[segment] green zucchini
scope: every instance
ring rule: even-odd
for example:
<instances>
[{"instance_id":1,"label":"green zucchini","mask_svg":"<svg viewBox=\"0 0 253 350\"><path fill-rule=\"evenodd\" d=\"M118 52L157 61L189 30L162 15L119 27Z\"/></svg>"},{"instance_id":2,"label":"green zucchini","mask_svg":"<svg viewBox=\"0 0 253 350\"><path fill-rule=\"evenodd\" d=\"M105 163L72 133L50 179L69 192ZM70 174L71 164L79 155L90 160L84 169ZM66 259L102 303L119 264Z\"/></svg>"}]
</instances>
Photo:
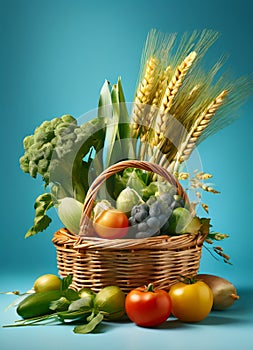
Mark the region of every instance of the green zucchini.
<instances>
[{"instance_id":1,"label":"green zucchini","mask_svg":"<svg viewBox=\"0 0 253 350\"><path fill-rule=\"evenodd\" d=\"M17 308L17 311L18 315L25 319L30 318L36 317L52 313L54 311L50 309L50 305L52 301L58 300L61 296L61 291L59 290L53 290L55 291L39 292L30 295L20 302Z\"/></svg>"}]
</instances>

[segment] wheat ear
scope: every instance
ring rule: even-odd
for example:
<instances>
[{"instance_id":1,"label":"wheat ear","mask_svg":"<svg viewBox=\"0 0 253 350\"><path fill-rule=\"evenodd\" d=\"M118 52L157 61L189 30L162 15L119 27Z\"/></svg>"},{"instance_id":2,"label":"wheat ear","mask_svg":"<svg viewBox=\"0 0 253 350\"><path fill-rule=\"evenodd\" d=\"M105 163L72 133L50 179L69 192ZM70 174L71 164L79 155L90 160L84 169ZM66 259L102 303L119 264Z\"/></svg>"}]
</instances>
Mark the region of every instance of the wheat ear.
<instances>
[{"instance_id":1,"label":"wheat ear","mask_svg":"<svg viewBox=\"0 0 253 350\"><path fill-rule=\"evenodd\" d=\"M154 138L154 145L158 145L163 138L166 130L167 126L166 118L172 106L175 97L179 89L183 82L183 80L197 55L195 51L192 51L176 69L175 73L173 76L166 89L161 103L160 110L156 119L156 132Z\"/></svg>"},{"instance_id":2,"label":"wheat ear","mask_svg":"<svg viewBox=\"0 0 253 350\"><path fill-rule=\"evenodd\" d=\"M156 91L155 90L155 95L152 101L151 105L154 107L159 107L161 103L161 100L165 91L166 87L168 83L168 76L171 69L171 68L169 65L162 73L159 79Z\"/></svg>"},{"instance_id":3,"label":"wheat ear","mask_svg":"<svg viewBox=\"0 0 253 350\"><path fill-rule=\"evenodd\" d=\"M168 83L168 74L170 70L170 66L168 66L161 74L158 80L157 87L155 91L155 94L152 100L151 107L151 108L148 114L145 119L145 124L146 124L143 128L143 132L141 136L141 141L145 141L147 140L148 132L149 129L155 114L157 113L157 107L160 105L162 96L163 96L165 90Z\"/></svg>"},{"instance_id":4,"label":"wheat ear","mask_svg":"<svg viewBox=\"0 0 253 350\"><path fill-rule=\"evenodd\" d=\"M139 152L139 159L144 159L145 152L147 152L147 147L149 147L146 143L151 136L151 132L153 134L152 130L149 130L153 127L151 127L152 123L156 116L158 107L160 105L162 97L165 91L166 87L168 83L168 78L169 72L171 68L169 66L164 70L162 72L158 80L157 85L154 96L152 100L151 107L149 111L145 117L145 125L142 126L141 135L141 144Z\"/></svg>"},{"instance_id":5,"label":"wheat ear","mask_svg":"<svg viewBox=\"0 0 253 350\"><path fill-rule=\"evenodd\" d=\"M203 132L208 126L213 116L221 105L228 92L227 90L223 90L211 103L206 109L205 111L201 113L192 127L190 131L187 135L186 140L182 144L175 157L169 167L169 170L173 172L177 172L179 165L183 162L187 160L195 146L199 138Z\"/></svg>"},{"instance_id":6,"label":"wheat ear","mask_svg":"<svg viewBox=\"0 0 253 350\"><path fill-rule=\"evenodd\" d=\"M134 102L134 105L132 113L132 121L130 126L132 135L133 138L137 138L140 134L141 126L143 122L143 109L146 105L151 103L156 82L157 72L156 72L159 62L159 61L156 57L152 56L147 62L145 71L144 76L137 90Z\"/></svg>"},{"instance_id":7,"label":"wheat ear","mask_svg":"<svg viewBox=\"0 0 253 350\"><path fill-rule=\"evenodd\" d=\"M219 194L220 192L216 190L209 185L205 184L201 182L195 181L197 182L193 182L192 184L192 188L199 188L207 192L210 192L215 194Z\"/></svg>"}]
</instances>

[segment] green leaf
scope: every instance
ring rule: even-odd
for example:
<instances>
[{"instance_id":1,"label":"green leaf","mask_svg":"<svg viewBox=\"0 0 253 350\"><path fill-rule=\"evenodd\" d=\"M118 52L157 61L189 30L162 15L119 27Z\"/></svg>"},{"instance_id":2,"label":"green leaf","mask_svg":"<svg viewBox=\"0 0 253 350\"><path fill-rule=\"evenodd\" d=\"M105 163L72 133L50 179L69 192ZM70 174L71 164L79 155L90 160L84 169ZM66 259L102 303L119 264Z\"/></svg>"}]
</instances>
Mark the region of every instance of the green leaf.
<instances>
[{"instance_id":1,"label":"green leaf","mask_svg":"<svg viewBox=\"0 0 253 350\"><path fill-rule=\"evenodd\" d=\"M91 314L86 318L86 321L89 323L95 316L95 314L94 309Z\"/></svg>"},{"instance_id":2,"label":"green leaf","mask_svg":"<svg viewBox=\"0 0 253 350\"><path fill-rule=\"evenodd\" d=\"M57 314L58 320L59 318L61 322L69 322L78 320L83 318L86 319L89 314L89 312L87 313L81 310L71 312L67 311L58 312Z\"/></svg>"},{"instance_id":3,"label":"green leaf","mask_svg":"<svg viewBox=\"0 0 253 350\"><path fill-rule=\"evenodd\" d=\"M112 113L108 112L106 116L106 131L104 147L104 152L103 157L105 161L104 167L106 168L112 164L114 163L113 155L113 151L115 143L116 137L118 134L119 112L120 113L119 109L118 98L117 88L115 85L112 87L111 98L112 103L112 107L111 109ZM121 152L118 149L117 152Z\"/></svg>"},{"instance_id":4,"label":"green leaf","mask_svg":"<svg viewBox=\"0 0 253 350\"><path fill-rule=\"evenodd\" d=\"M68 275L62 279L61 287L61 291L64 292L66 291L71 284L72 282L73 276L74 275L70 274Z\"/></svg>"},{"instance_id":5,"label":"green leaf","mask_svg":"<svg viewBox=\"0 0 253 350\"><path fill-rule=\"evenodd\" d=\"M68 310L69 304L70 306L70 301L65 297L61 297L61 298L55 301L52 301L50 304L50 309L54 311L64 311Z\"/></svg>"},{"instance_id":6,"label":"green leaf","mask_svg":"<svg viewBox=\"0 0 253 350\"><path fill-rule=\"evenodd\" d=\"M42 325L46 325L48 321L49 322L51 323L57 321L58 316L57 313L52 313L54 314L48 314L36 317L29 318L27 319L23 319L15 321L15 324L7 325L2 327L12 327L27 326L31 326L36 325L39 323Z\"/></svg>"},{"instance_id":7,"label":"green leaf","mask_svg":"<svg viewBox=\"0 0 253 350\"><path fill-rule=\"evenodd\" d=\"M137 170L139 169L128 168L124 175L127 179L126 186L128 186L133 189L141 196L142 196L142 192L146 186L141 176L140 177L141 173Z\"/></svg>"},{"instance_id":8,"label":"green leaf","mask_svg":"<svg viewBox=\"0 0 253 350\"><path fill-rule=\"evenodd\" d=\"M119 132L120 114L119 94L118 88L118 84L114 84L112 87L111 95L112 105L113 116L117 124L116 127L116 135L120 145L121 138Z\"/></svg>"},{"instance_id":9,"label":"green leaf","mask_svg":"<svg viewBox=\"0 0 253 350\"><path fill-rule=\"evenodd\" d=\"M119 76L117 84L118 90L118 100L120 104L120 123L124 125L124 129L123 127L120 131L121 138L125 138L129 137L130 133L129 120L129 116L127 108L125 102L125 98L122 85L121 83L121 79Z\"/></svg>"},{"instance_id":10,"label":"green leaf","mask_svg":"<svg viewBox=\"0 0 253 350\"><path fill-rule=\"evenodd\" d=\"M47 211L52 207L53 207L55 203L51 194L52 193L45 193L39 196L38 196L36 200L34 205L35 213L34 224L28 231L25 236L25 238L32 236L38 233L43 231L48 227L52 220L51 219L48 215L46 215Z\"/></svg>"},{"instance_id":11,"label":"green leaf","mask_svg":"<svg viewBox=\"0 0 253 350\"><path fill-rule=\"evenodd\" d=\"M76 141L71 147L67 147L66 154L58 160L59 164L57 164L57 159L55 163L54 162L55 167L53 170L53 166L50 166L50 182L59 183L66 192L65 197L73 197L83 204L85 196L90 184L91 166L90 168L91 162L95 152L97 153L103 147L105 134L104 127L104 119L95 118L82 124L79 129L75 130L77 137ZM62 143L60 150L65 146Z\"/></svg>"},{"instance_id":12,"label":"green leaf","mask_svg":"<svg viewBox=\"0 0 253 350\"><path fill-rule=\"evenodd\" d=\"M101 323L103 319L103 315L100 313L98 313L89 323L84 325L78 326L75 327L73 331L78 334L86 334L91 332L95 329L97 325Z\"/></svg>"},{"instance_id":13,"label":"green leaf","mask_svg":"<svg viewBox=\"0 0 253 350\"><path fill-rule=\"evenodd\" d=\"M127 186L133 189L142 197L143 193L143 191L149 183L149 173L145 173L140 169L126 168L121 174L119 173L115 174L114 178L109 178L109 180L112 179L111 182L111 187L113 187L112 196L116 199L121 191L127 187Z\"/></svg>"},{"instance_id":14,"label":"green leaf","mask_svg":"<svg viewBox=\"0 0 253 350\"><path fill-rule=\"evenodd\" d=\"M158 188L158 183L156 182L152 182L142 190L142 196L144 200L146 200L152 196L157 192Z\"/></svg>"},{"instance_id":15,"label":"green leaf","mask_svg":"<svg viewBox=\"0 0 253 350\"><path fill-rule=\"evenodd\" d=\"M118 84L113 84L111 92L111 99L113 110L112 108L113 113L117 114L118 118L119 118L120 111L119 104L119 97Z\"/></svg>"},{"instance_id":16,"label":"green leaf","mask_svg":"<svg viewBox=\"0 0 253 350\"><path fill-rule=\"evenodd\" d=\"M64 292L64 296L70 301L74 301L79 299L79 295L78 292L70 288L66 289Z\"/></svg>"},{"instance_id":17,"label":"green leaf","mask_svg":"<svg viewBox=\"0 0 253 350\"><path fill-rule=\"evenodd\" d=\"M111 98L110 83L106 80L101 89L100 94L98 106L98 118L107 118L112 112L111 104L112 104Z\"/></svg>"},{"instance_id":18,"label":"green leaf","mask_svg":"<svg viewBox=\"0 0 253 350\"><path fill-rule=\"evenodd\" d=\"M69 305L68 311L70 311L71 312L80 310L85 311L87 312L91 310L93 305L93 301L94 297L92 295L88 296L88 295L84 297L74 301Z\"/></svg>"},{"instance_id":19,"label":"green leaf","mask_svg":"<svg viewBox=\"0 0 253 350\"><path fill-rule=\"evenodd\" d=\"M142 196L145 202L147 200L152 196L157 194L156 193L160 195L160 194L168 192L172 189L173 186L167 182L163 181L155 181L150 183L149 184L149 185L145 187L142 191Z\"/></svg>"},{"instance_id":20,"label":"green leaf","mask_svg":"<svg viewBox=\"0 0 253 350\"><path fill-rule=\"evenodd\" d=\"M122 154L122 158L125 159L135 159L136 157L134 145L132 139L131 140L130 126L129 122L130 120L127 108L125 101L125 98L120 77L119 76L117 86L118 84L118 94L120 110L119 125L119 133L121 141Z\"/></svg>"},{"instance_id":21,"label":"green leaf","mask_svg":"<svg viewBox=\"0 0 253 350\"><path fill-rule=\"evenodd\" d=\"M204 235L205 234L209 236L210 232L210 228L213 226L210 224L210 218L202 218L200 219L201 225L201 231Z\"/></svg>"}]
</instances>

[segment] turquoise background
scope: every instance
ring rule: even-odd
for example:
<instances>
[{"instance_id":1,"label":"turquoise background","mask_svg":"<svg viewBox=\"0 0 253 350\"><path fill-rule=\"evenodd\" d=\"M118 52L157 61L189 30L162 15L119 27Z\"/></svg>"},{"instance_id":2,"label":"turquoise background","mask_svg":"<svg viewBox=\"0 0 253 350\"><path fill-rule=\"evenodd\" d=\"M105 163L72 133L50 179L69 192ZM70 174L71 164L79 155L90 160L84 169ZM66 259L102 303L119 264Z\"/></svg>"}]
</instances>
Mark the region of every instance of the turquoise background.
<instances>
[{"instance_id":1,"label":"turquoise background","mask_svg":"<svg viewBox=\"0 0 253 350\"><path fill-rule=\"evenodd\" d=\"M251 0L173 1L93 1L50 1L6 0L0 1L1 51L0 59L1 75L1 136L0 140L1 158L1 250L0 259L1 277L0 290L29 289L38 275L57 272L54 247L51 242L53 234L61 225L55 211L50 211L54 222L46 232L25 240L23 235L32 224L34 199L43 191L43 183L33 179L19 169L19 158L22 154L22 139L33 131L43 120L69 113L77 118L87 111L96 108L100 89L105 79L114 82L121 75L127 99L132 100L139 68L140 57L147 33L153 27L165 32L182 32L197 29L210 28L220 31L221 37L208 54L210 61L225 53L230 54L228 64L236 76L252 74L252 40L253 32L252 17L253 5ZM253 141L252 96L239 110L240 118L230 126L205 141L199 148L204 170L213 174L216 187L222 194L207 196L214 229L229 234L230 238L222 243L225 252L231 256L232 266L217 261L204 249L200 272L214 273L229 279L242 291L253 287L252 265L253 261L252 208L252 159ZM1 330L4 350L16 348L10 337L14 333L24 338L23 330ZM1 324L15 320L15 315L2 316ZM9 297L0 296L4 304L11 301ZM58 339L51 329L50 334L53 343ZM141 349L142 333L138 333L139 345ZM90 349L95 349L97 344L90 342ZM238 305L237 317L240 321L240 309ZM116 329L115 341L120 339ZM138 332L132 324L131 332ZM43 328L42 334L46 334L48 328ZM209 334L202 328L203 336ZM33 329L24 334L32 335ZM243 348L249 349L246 342ZM189 340L190 332L185 334ZM25 349L31 349L27 343Z\"/></svg>"}]
</instances>

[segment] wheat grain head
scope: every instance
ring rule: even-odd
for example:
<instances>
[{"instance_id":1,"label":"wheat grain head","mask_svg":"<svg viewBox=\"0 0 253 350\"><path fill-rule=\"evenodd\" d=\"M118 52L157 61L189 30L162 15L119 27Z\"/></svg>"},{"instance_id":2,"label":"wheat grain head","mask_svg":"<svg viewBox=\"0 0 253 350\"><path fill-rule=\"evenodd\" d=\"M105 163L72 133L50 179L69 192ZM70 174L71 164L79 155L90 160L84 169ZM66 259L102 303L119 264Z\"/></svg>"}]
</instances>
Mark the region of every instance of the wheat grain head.
<instances>
[{"instance_id":1,"label":"wheat grain head","mask_svg":"<svg viewBox=\"0 0 253 350\"><path fill-rule=\"evenodd\" d=\"M193 125L191 129L184 142L182 142L181 146L176 155L170 166L170 171L178 171L178 168L181 163L186 161L189 157L193 150L196 145L199 138L205 129L207 128L210 123L211 119L221 105L228 92L227 90L223 90L211 103L204 112L202 112Z\"/></svg>"}]
</instances>

